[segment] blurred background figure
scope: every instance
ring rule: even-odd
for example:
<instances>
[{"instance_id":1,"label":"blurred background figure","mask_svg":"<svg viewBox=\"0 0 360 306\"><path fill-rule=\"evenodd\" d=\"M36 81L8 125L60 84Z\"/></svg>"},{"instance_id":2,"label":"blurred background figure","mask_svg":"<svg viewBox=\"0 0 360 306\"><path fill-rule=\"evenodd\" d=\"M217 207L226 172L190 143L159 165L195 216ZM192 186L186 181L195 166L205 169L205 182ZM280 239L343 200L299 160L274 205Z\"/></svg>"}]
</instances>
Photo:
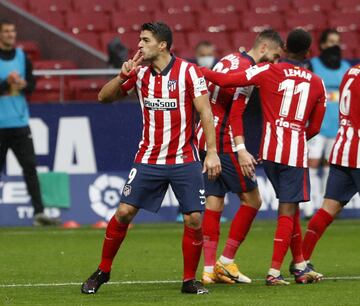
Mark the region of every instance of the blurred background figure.
<instances>
[{"instance_id":1,"label":"blurred background figure","mask_svg":"<svg viewBox=\"0 0 360 306\"><path fill-rule=\"evenodd\" d=\"M107 47L108 55L108 63L110 67L115 68L121 68L122 64L125 62L128 57L128 49L121 41L119 37L116 37L110 41Z\"/></svg>"},{"instance_id":2,"label":"blurred background figure","mask_svg":"<svg viewBox=\"0 0 360 306\"><path fill-rule=\"evenodd\" d=\"M199 66L208 67L206 68L212 69L217 62L216 53L216 46L212 43L208 41L202 41L197 44L197 45L195 49L195 60L194 62Z\"/></svg>"},{"instance_id":3,"label":"blurred background figure","mask_svg":"<svg viewBox=\"0 0 360 306\"><path fill-rule=\"evenodd\" d=\"M23 170L24 177L28 192L31 197L31 201L34 208L34 225L57 225L60 221L47 217L44 213L44 208L41 196L39 182L36 169L36 160L30 127L29 126L29 112L25 94L31 93L35 88L36 83L32 73L32 64L25 54L23 50L19 48L15 48L17 34L15 25L12 21L2 20L0 22L0 174L3 169L5 162L7 153L10 148L13 151L17 159Z\"/></svg>"},{"instance_id":4,"label":"blurred background figure","mask_svg":"<svg viewBox=\"0 0 360 306\"><path fill-rule=\"evenodd\" d=\"M339 87L343 76L350 67L350 65L346 60L342 59L342 55L340 46L341 40L339 32L334 29L326 29L320 34L319 43L320 55L311 59L309 68L323 79L327 92L327 108L320 132L316 137L309 141L309 166L311 183L313 188L311 202L304 206L304 211L305 217L311 217L315 209L320 207L325 188L325 186L329 171L328 159L338 130ZM323 170L320 178L319 174L319 170Z\"/></svg>"}]
</instances>

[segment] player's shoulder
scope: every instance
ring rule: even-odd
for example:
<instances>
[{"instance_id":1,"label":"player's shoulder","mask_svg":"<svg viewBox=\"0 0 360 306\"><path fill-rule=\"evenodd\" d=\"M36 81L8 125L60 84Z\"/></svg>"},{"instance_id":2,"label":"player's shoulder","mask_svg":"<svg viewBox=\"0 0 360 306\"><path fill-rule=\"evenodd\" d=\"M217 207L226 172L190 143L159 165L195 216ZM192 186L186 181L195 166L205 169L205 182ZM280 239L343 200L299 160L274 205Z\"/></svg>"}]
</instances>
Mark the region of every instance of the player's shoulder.
<instances>
[{"instance_id":1,"label":"player's shoulder","mask_svg":"<svg viewBox=\"0 0 360 306\"><path fill-rule=\"evenodd\" d=\"M356 64L358 65L355 65L351 67L346 71L345 76L346 78L346 76L357 77L360 75L360 64Z\"/></svg>"},{"instance_id":2,"label":"player's shoulder","mask_svg":"<svg viewBox=\"0 0 360 306\"><path fill-rule=\"evenodd\" d=\"M236 73L236 72L240 72L250 67L255 64L255 61L245 52L233 52L223 57L219 62L223 67L224 68L228 68L230 73L231 72Z\"/></svg>"}]
</instances>

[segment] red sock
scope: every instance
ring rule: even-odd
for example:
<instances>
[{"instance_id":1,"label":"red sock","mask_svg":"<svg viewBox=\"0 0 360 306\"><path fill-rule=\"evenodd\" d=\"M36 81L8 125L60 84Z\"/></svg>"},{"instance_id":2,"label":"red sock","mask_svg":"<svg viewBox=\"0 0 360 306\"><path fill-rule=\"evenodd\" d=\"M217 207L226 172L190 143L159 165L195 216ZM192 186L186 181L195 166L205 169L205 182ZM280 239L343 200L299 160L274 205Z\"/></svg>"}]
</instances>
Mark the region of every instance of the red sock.
<instances>
[{"instance_id":1,"label":"red sock","mask_svg":"<svg viewBox=\"0 0 360 306\"><path fill-rule=\"evenodd\" d=\"M129 224L124 224L117 222L114 215L108 224L106 231L104 242L103 241L102 258L99 267L103 272L110 272L113 260L120 246L126 235Z\"/></svg>"},{"instance_id":2,"label":"red sock","mask_svg":"<svg viewBox=\"0 0 360 306\"><path fill-rule=\"evenodd\" d=\"M302 248L304 257L305 260L309 260L318 241L326 229L333 221L333 217L327 212L321 208L317 212L311 219L309 222L306 233L304 239Z\"/></svg>"},{"instance_id":3,"label":"red sock","mask_svg":"<svg viewBox=\"0 0 360 306\"><path fill-rule=\"evenodd\" d=\"M290 244L290 248L292 253L294 263L300 263L304 261L304 260L302 252L302 231L300 221L300 212L299 208L298 208L295 215L294 216L294 227L292 235Z\"/></svg>"},{"instance_id":4,"label":"red sock","mask_svg":"<svg viewBox=\"0 0 360 306\"><path fill-rule=\"evenodd\" d=\"M185 224L184 228L184 232L183 237L182 246L184 265L184 269L183 280L185 281L195 279L196 273L202 250L202 246L203 238L202 229L195 229L188 227Z\"/></svg>"},{"instance_id":5,"label":"red sock","mask_svg":"<svg viewBox=\"0 0 360 306\"><path fill-rule=\"evenodd\" d=\"M202 225L204 241L203 243L204 255L204 266L214 266L216 262L216 253L219 239L220 231L220 224L221 212L214 211L207 209L205 209Z\"/></svg>"},{"instance_id":6,"label":"red sock","mask_svg":"<svg viewBox=\"0 0 360 306\"><path fill-rule=\"evenodd\" d=\"M230 259L233 259L240 245L244 240L258 211L258 210L249 206L242 204L236 214L232 222L228 238L222 255Z\"/></svg>"},{"instance_id":7,"label":"red sock","mask_svg":"<svg viewBox=\"0 0 360 306\"><path fill-rule=\"evenodd\" d=\"M275 233L274 242L274 246L272 259L271 268L279 270L281 266L290 244L292 234L294 225L294 221L293 217L282 215L278 217L277 228Z\"/></svg>"}]
</instances>

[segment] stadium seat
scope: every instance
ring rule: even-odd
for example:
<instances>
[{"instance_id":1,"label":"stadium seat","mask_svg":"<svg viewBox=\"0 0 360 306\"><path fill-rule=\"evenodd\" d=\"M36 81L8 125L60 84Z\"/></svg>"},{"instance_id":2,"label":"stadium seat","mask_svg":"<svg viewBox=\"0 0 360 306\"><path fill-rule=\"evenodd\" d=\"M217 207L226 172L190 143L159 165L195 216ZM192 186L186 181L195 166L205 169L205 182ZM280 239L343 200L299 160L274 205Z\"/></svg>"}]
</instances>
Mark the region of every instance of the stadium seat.
<instances>
[{"instance_id":1,"label":"stadium seat","mask_svg":"<svg viewBox=\"0 0 360 306\"><path fill-rule=\"evenodd\" d=\"M267 13L291 11L291 1L289 0L248 0L249 6L250 11L253 11L257 13Z\"/></svg>"},{"instance_id":2,"label":"stadium seat","mask_svg":"<svg viewBox=\"0 0 360 306\"><path fill-rule=\"evenodd\" d=\"M111 0L105 0L107 1L99 0L73 0L73 6L75 11L78 12L84 13L93 12L111 12L115 10L116 9L115 2Z\"/></svg>"},{"instance_id":3,"label":"stadium seat","mask_svg":"<svg viewBox=\"0 0 360 306\"><path fill-rule=\"evenodd\" d=\"M345 32L341 33L341 47L344 52L347 52L347 50L351 50L353 51L358 48L360 41L359 35L358 32L354 31L355 32Z\"/></svg>"},{"instance_id":4,"label":"stadium seat","mask_svg":"<svg viewBox=\"0 0 360 306\"><path fill-rule=\"evenodd\" d=\"M101 47L100 47L98 34L94 33L78 33L80 34L72 35L72 36L77 39L84 43L85 43L93 48L100 50L101 50Z\"/></svg>"},{"instance_id":5,"label":"stadium seat","mask_svg":"<svg viewBox=\"0 0 360 306\"><path fill-rule=\"evenodd\" d=\"M17 47L19 47L23 49L28 57L31 61L35 61L40 59L40 49L36 42L32 41L18 41L17 43Z\"/></svg>"},{"instance_id":6,"label":"stadium seat","mask_svg":"<svg viewBox=\"0 0 360 306\"><path fill-rule=\"evenodd\" d=\"M179 56L181 56L178 54L184 54L186 50L189 50L188 44L186 38L186 34L182 32L174 32L173 35L173 43L170 51ZM193 50L190 49L191 53L193 53Z\"/></svg>"},{"instance_id":7,"label":"stadium seat","mask_svg":"<svg viewBox=\"0 0 360 306\"><path fill-rule=\"evenodd\" d=\"M26 0L12 0L8 1L15 5L25 10L29 9L28 8L28 1Z\"/></svg>"},{"instance_id":8,"label":"stadium seat","mask_svg":"<svg viewBox=\"0 0 360 306\"><path fill-rule=\"evenodd\" d=\"M206 11L202 1L200 0L170 0L172 1L167 0L163 0L162 3L164 11L165 11L170 14L174 14L184 12L194 12L201 13Z\"/></svg>"},{"instance_id":9,"label":"stadium seat","mask_svg":"<svg viewBox=\"0 0 360 306\"><path fill-rule=\"evenodd\" d=\"M346 59L353 59L355 56L356 52L355 50L357 49L351 48L345 48L347 49L342 49L342 57Z\"/></svg>"},{"instance_id":10,"label":"stadium seat","mask_svg":"<svg viewBox=\"0 0 360 306\"><path fill-rule=\"evenodd\" d=\"M239 13L229 13L225 14L219 13L202 13L199 17L199 29L210 32L214 32L233 31L239 30L240 26L239 22L240 18L239 17Z\"/></svg>"},{"instance_id":11,"label":"stadium seat","mask_svg":"<svg viewBox=\"0 0 360 306\"><path fill-rule=\"evenodd\" d=\"M329 26L335 28L340 32L352 31L356 30L360 30L360 14L358 13L343 13L335 12L331 14L330 14L328 19L329 21Z\"/></svg>"},{"instance_id":12,"label":"stadium seat","mask_svg":"<svg viewBox=\"0 0 360 306\"><path fill-rule=\"evenodd\" d=\"M103 32L109 30L109 20L107 15L103 13L85 13L87 14L68 12L65 17L66 23L66 28L74 34L77 34L81 32Z\"/></svg>"},{"instance_id":13,"label":"stadium seat","mask_svg":"<svg viewBox=\"0 0 360 306\"><path fill-rule=\"evenodd\" d=\"M282 14L264 14L250 13L246 13L242 18L243 28L252 31L256 32L260 32L265 29L268 28L272 28L276 30L283 30L284 28L284 23Z\"/></svg>"},{"instance_id":14,"label":"stadium seat","mask_svg":"<svg viewBox=\"0 0 360 306\"><path fill-rule=\"evenodd\" d=\"M360 1L358 0L341 0L343 1L339 1L335 2L337 8L342 12L351 12L360 11Z\"/></svg>"},{"instance_id":15,"label":"stadium seat","mask_svg":"<svg viewBox=\"0 0 360 306\"><path fill-rule=\"evenodd\" d=\"M69 69L76 69L77 67L75 63L70 60L40 60L38 61L34 61L33 64L33 68L37 70L50 70ZM39 77L39 80L45 79L58 80L59 82L60 77L56 76L46 76L42 77ZM76 78L76 76L68 76L64 77L64 82L67 84L68 80Z\"/></svg>"},{"instance_id":16,"label":"stadium seat","mask_svg":"<svg viewBox=\"0 0 360 306\"><path fill-rule=\"evenodd\" d=\"M29 101L33 103L55 102L59 102L60 100L60 84L59 79L39 79L36 84L36 88L34 92L29 96Z\"/></svg>"},{"instance_id":17,"label":"stadium seat","mask_svg":"<svg viewBox=\"0 0 360 306\"><path fill-rule=\"evenodd\" d=\"M58 11L41 11L35 13L35 16L44 21L61 30L65 30L65 26L64 17L62 13Z\"/></svg>"},{"instance_id":18,"label":"stadium seat","mask_svg":"<svg viewBox=\"0 0 360 306\"><path fill-rule=\"evenodd\" d=\"M72 99L76 100L87 101L91 102L92 101L96 102L98 101L97 97L100 89L108 82L108 79L78 79L76 80L72 80L69 82L69 86L71 93L71 95Z\"/></svg>"},{"instance_id":19,"label":"stadium seat","mask_svg":"<svg viewBox=\"0 0 360 306\"><path fill-rule=\"evenodd\" d=\"M174 31L188 31L195 30L196 28L196 20L194 14L190 13L185 13L183 12L171 15L165 12L160 11L160 12L155 13L155 15L154 20L158 21L162 21L169 25L172 29Z\"/></svg>"},{"instance_id":20,"label":"stadium seat","mask_svg":"<svg viewBox=\"0 0 360 306\"><path fill-rule=\"evenodd\" d=\"M115 12L111 14L111 29L120 33L123 33L131 31L139 31L143 23L152 21L153 19L153 14L147 11L143 12Z\"/></svg>"},{"instance_id":21,"label":"stadium seat","mask_svg":"<svg viewBox=\"0 0 360 306\"><path fill-rule=\"evenodd\" d=\"M155 11L159 10L161 3L160 5L160 0L114 0L117 2L118 10L121 12L155 12Z\"/></svg>"},{"instance_id":22,"label":"stadium seat","mask_svg":"<svg viewBox=\"0 0 360 306\"><path fill-rule=\"evenodd\" d=\"M321 30L327 27L327 19L325 15L320 12L311 12L313 13L295 14L289 14L285 19L285 20L288 30L290 30L297 27L302 27L307 30L309 31L314 30Z\"/></svg>"},{"instance_id":23,"label":"stadium seat","mask_svg":"<svg viewBox=\"0 0 360 306\"><path fill-rule=\"evenodd\" d=\"M292 2L296 11L300 13L307 13L317 11L330 11L334 9L334 1L332 0L297 0Z\"/></svg>"},{"instance_id":24,"label":"stadium seat","mask_svg":"<svg viewBox=\"0 0 360 306\"><path fill-rule=\"evenodd\" d=\"M203 32L192 32L188 34L188 36L189 46L194 50L197 44L202 41L209 41L213 43L216 47L217 49L218 56L221 56L227 53L232 52L234 48L230 42L228 35L224 32L219 33Z\"/></svg>"},{"instance_id":25,"label":"stadium seat","mask_svg":"<svg viewBox=\"0 0 360 306\"><path fill-rule=\"evenodd\" d=\"M239 50L240 49L242 51L249 51L252 46L257 35L257 33L253 32L234 32L236 33L232 34L232 39L235 49L234 47L234 52Z\"/></svg>"},{"instance_id":26,"label":"stadium seat","mask_svg":"<svg viewBox=\"0 0 360 306\"><path fill-rule=\"evenodd\" d=\"M247 3L245 1L231 0L208 0L207 2L206 0L206 5L209 11L217 13L229 13L236 12L247 11L248 9Z\"/></svg>"},{"instance_id":27,"label":"stadium seat","mask_svg":"<svg viewBox=\"0 0 360 306\"><path fill-rule=\"evenodd\" d=\"M33 65L34 69L76 69L77 67L74 62L73 62L69 60L37 60L39 61L34 61Z\"/></svg>"},{"instance_id":28,"label":"stadium seat","mask_svg":"<svg viewBox=\"0 0 360 306\"><path fill-rule=\"evenodd\" d=\"M53 12L57 11L64 12L71 10L71 4L70 0L37 0L35 1L29 1L29 10L32 12L49 11Z\"/></svg>"}]
</instances>

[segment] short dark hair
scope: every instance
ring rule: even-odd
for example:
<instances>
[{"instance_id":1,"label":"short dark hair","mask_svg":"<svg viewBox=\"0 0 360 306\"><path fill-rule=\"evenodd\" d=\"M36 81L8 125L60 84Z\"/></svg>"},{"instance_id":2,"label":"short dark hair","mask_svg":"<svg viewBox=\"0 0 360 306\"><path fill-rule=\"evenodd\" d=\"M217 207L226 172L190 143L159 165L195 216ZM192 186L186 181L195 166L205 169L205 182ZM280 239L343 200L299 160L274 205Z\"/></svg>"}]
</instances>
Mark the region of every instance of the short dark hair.
<instances>
[{"instance_id":1,"label":"short dark hair","mask_svg":"<svg viewBox=\"0 0 360 306\"><path fill-rule=\"evenodd\" d=\"M169 50L169 52L172 45L173 38L172 40L172 32L169 26L166 24L162 22L155 22L151 23L144 23L141 28L142 32L146 30L152 32L157 41L160 42L165 41L167 44L167 50Z\"/></svg>"},{"instance_id":2,"label":"short dark hair","mask_svg":"<svg viewBox=\"0 0 360 306\"><path fill-rule=\"evenodd\" d=\"M284 47L284 43L281 37L278 32L272 29L265 29L256 36L254 44L255 47L259 45L263 40L269 40L277 44L282 48Z\"/></svg>"},{"instance_id":3,"label":"short dark hair","mask_svg":"<svg viewBox=\"0 0 360 306\"><path fill-rule=\"evenodd\" d=\"M204 46L205 47L214 47L215 49L215 45L211 42L207 40L202 40L204 41L201 41L196 45L195 50L198 50L199 48Z\"/></svg>"},{"instance_id":4,"label":"short dark hair","mask_svg":"<svg viewBox=\"0 0 360 306\"><path fill-rule=\"evenodd\" d=\"M287 37L286 44L286 48L288 52L299 55L306 55L310 47L312 42L312 38L310 33L301 28L297 28L289 32Z\"/></svg>"},{"instance_id":5,"label":"short dark hair","mask_svg":"<svg viewBox=\"0 0 360 306\"><path fill-rule=\"evenodd\" d=\"M327 40L329 35L331 34L335 34L340 36L340 34L336 29L332 28L329 28L325 29L325 30L321 32L319 39L319 48L321 44L326 43Z\"/></svg>"},{"instance_id":6,"label":"short dark hair","mask_svg":"<svg viewBox=\"0 0 360 306\"><path fill-rule=\"evenodd\" d=\"M15 23L7 19L0 19L0 30L2 29L3 25L15 25Z\"/></svg>"}]
</instances>

